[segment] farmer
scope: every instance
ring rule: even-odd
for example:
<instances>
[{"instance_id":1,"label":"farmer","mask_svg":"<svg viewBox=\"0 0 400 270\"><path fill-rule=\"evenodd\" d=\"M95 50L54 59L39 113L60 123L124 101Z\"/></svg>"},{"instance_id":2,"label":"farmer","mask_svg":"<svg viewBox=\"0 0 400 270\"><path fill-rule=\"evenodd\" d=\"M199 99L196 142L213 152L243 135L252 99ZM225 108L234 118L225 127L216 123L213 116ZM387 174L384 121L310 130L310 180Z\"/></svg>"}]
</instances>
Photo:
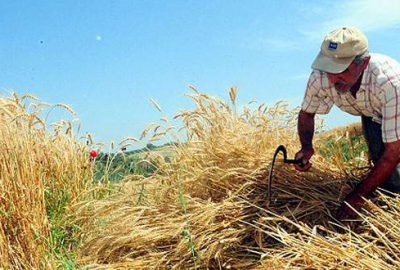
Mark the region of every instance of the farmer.
<instances>
[{"instance_id":1,"label":"farmer","mask_svg":"<svg viewBox=\"0 0 400 270\"><path fill-rule=\"evenodd\" d=\"M342 110L351 114L361 116L362 126L369 150L369 154L374 166L364 180L343 200L356 209L360 209L364 201L361 197L367 197L379 187L395 193L400 193L400 63L387 56L368 52L368 42L366 36L358 29L351 27L343 27L327 34L321 46L321 50L311 66L313 70L309 78L304 97L298 117L298 132L301 144L301 150L296 153L295 158L301 159L307 164L303 167L296 165L296 169L300 171L307 171L311 166L310 159L314 153L312 142L314 131L314 120L315 114L327 114L334 104ZM354 218L357 214L343 202L337 213L337 218L341 220Z\"/></svg>"}]
</instances>

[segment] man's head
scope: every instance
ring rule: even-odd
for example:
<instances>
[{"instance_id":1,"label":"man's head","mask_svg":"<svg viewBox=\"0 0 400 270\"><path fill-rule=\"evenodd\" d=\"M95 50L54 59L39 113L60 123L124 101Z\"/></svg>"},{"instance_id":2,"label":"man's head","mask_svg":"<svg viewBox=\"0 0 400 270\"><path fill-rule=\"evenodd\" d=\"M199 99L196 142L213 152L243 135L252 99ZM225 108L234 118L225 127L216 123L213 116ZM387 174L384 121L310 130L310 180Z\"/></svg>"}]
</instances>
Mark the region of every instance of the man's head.
<instances>
[{"instance_id":1,"label":"man's head","mask_svg":"<svg viewBox=\"0 0 400 270\"><path fill-rule=\"evenodd\" d=\"M368 65L370 57L368 53L368 42L366 36L358 29L351 27L342 27L327 34L321 46L321 49L317 57L312 64L313 69L322 71L327 73L330 83L339 91L344 92L349 90L355 84L362 73Z\"/></svg>"},{"instance_id":2,"label":"man's head","mask_svg":"<svg viewBox=\"0 0 400 270\"><path fill-rule=\"evenodd\" d=\"M347 68L346 70L340 73L336 74L331 73L327 73L328 79L331 85L333 85L337 91L344 93L350 90L354 84L356 84L362 73L368 65L370 58L369 52L365 52L364 54L356 56L355 58Z\"/></svg>"}]
</instances>

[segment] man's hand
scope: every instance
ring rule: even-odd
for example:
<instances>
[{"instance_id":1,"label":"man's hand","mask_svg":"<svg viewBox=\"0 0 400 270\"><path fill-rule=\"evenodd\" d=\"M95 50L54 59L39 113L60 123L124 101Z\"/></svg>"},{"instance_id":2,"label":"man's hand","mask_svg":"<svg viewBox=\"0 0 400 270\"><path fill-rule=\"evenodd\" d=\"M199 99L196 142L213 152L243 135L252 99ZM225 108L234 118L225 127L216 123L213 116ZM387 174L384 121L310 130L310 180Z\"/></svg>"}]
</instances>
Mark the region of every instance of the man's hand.
<instances>
[{"instance_id":1,"label":"man's hand","mask_svg":"<svg viewBox=\"0 0 400 270\"><path fill-rule=\"evenodd\" d=\"M359 211L362 206L363 206L364 202L363 198L357 193L355 192L351 192L345 199L342 203L338 210L336 214L336 218L341 221L352 219L356 219L358 216L356 212L351 208L352 206L355 210Z\"/></svg>"},{"instance_id":2,"label":"man's hand","mask_svg":"<svg viewBox=\"0 0 400 270\"><path fill-rule=\"evenodd\" d=\"M304 172L309 170L311 168L312 164L312 163L308 161L310 160L314 153L314 149L312 148L308 148L310 149L302 149L295 154L295 159L297 160L301 159L303 162L304 166L301 166L297 164L294 165L296 169L296 170Z\"/></svg>"}]
</instances>

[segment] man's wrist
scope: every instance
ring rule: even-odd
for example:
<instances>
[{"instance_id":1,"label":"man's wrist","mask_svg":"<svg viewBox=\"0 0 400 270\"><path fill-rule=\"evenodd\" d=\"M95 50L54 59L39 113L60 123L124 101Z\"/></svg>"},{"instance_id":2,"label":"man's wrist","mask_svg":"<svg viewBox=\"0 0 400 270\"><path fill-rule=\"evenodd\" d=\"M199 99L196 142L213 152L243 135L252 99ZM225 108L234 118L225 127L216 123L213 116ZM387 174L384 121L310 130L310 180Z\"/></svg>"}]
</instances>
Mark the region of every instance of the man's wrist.
<instances>
[{"instance_id":1,"label":"man's wrist","mask_svg":"<svg viewBox=\"0 0 400 270\"><path fill-rule=\"evenodd\" d=\"M309 144L302 144L302 150L309 150L313 149L313 147L311 143Z\"/></svg>"},{"instance_id":2,"label":"man's wrist","mask_svg":"<svg viewBox=\"0 0 400 270\"><path fill-rule=\"evenodd\" d=\"M366 188L364 183L362 182L358 184L350 194L354 197L367 197L369 193L369 190Z\"/></svg>"}]
</instances>

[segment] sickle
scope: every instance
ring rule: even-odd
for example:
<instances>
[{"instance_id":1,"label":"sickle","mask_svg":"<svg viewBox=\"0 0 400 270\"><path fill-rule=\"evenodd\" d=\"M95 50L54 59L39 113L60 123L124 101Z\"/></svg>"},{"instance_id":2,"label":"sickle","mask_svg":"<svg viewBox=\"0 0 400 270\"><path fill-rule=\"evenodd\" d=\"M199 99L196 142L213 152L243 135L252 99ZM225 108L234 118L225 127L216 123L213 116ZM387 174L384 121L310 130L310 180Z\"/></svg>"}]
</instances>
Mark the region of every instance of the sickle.
<instances>
[{"instance_id":1,"label":"sickle","mask_svg":"<svg viewBox=\"0 0 400 270\"><path fill-rule=\"evenodd\" d=\"M276 157L280 151L281 152L283 153L283 158L284 158L283 162L287 164L296 164L302 167L305 166L303 159L297 159L299 160L293 159L287 159L287 152L286 148L282 145L279 145L274 154L269 172L269 177L267 194L268 198L268 206L270 205L272 201L271 194L272 182L274 165L275 163Z\"/></svg>"}]
</instances>

